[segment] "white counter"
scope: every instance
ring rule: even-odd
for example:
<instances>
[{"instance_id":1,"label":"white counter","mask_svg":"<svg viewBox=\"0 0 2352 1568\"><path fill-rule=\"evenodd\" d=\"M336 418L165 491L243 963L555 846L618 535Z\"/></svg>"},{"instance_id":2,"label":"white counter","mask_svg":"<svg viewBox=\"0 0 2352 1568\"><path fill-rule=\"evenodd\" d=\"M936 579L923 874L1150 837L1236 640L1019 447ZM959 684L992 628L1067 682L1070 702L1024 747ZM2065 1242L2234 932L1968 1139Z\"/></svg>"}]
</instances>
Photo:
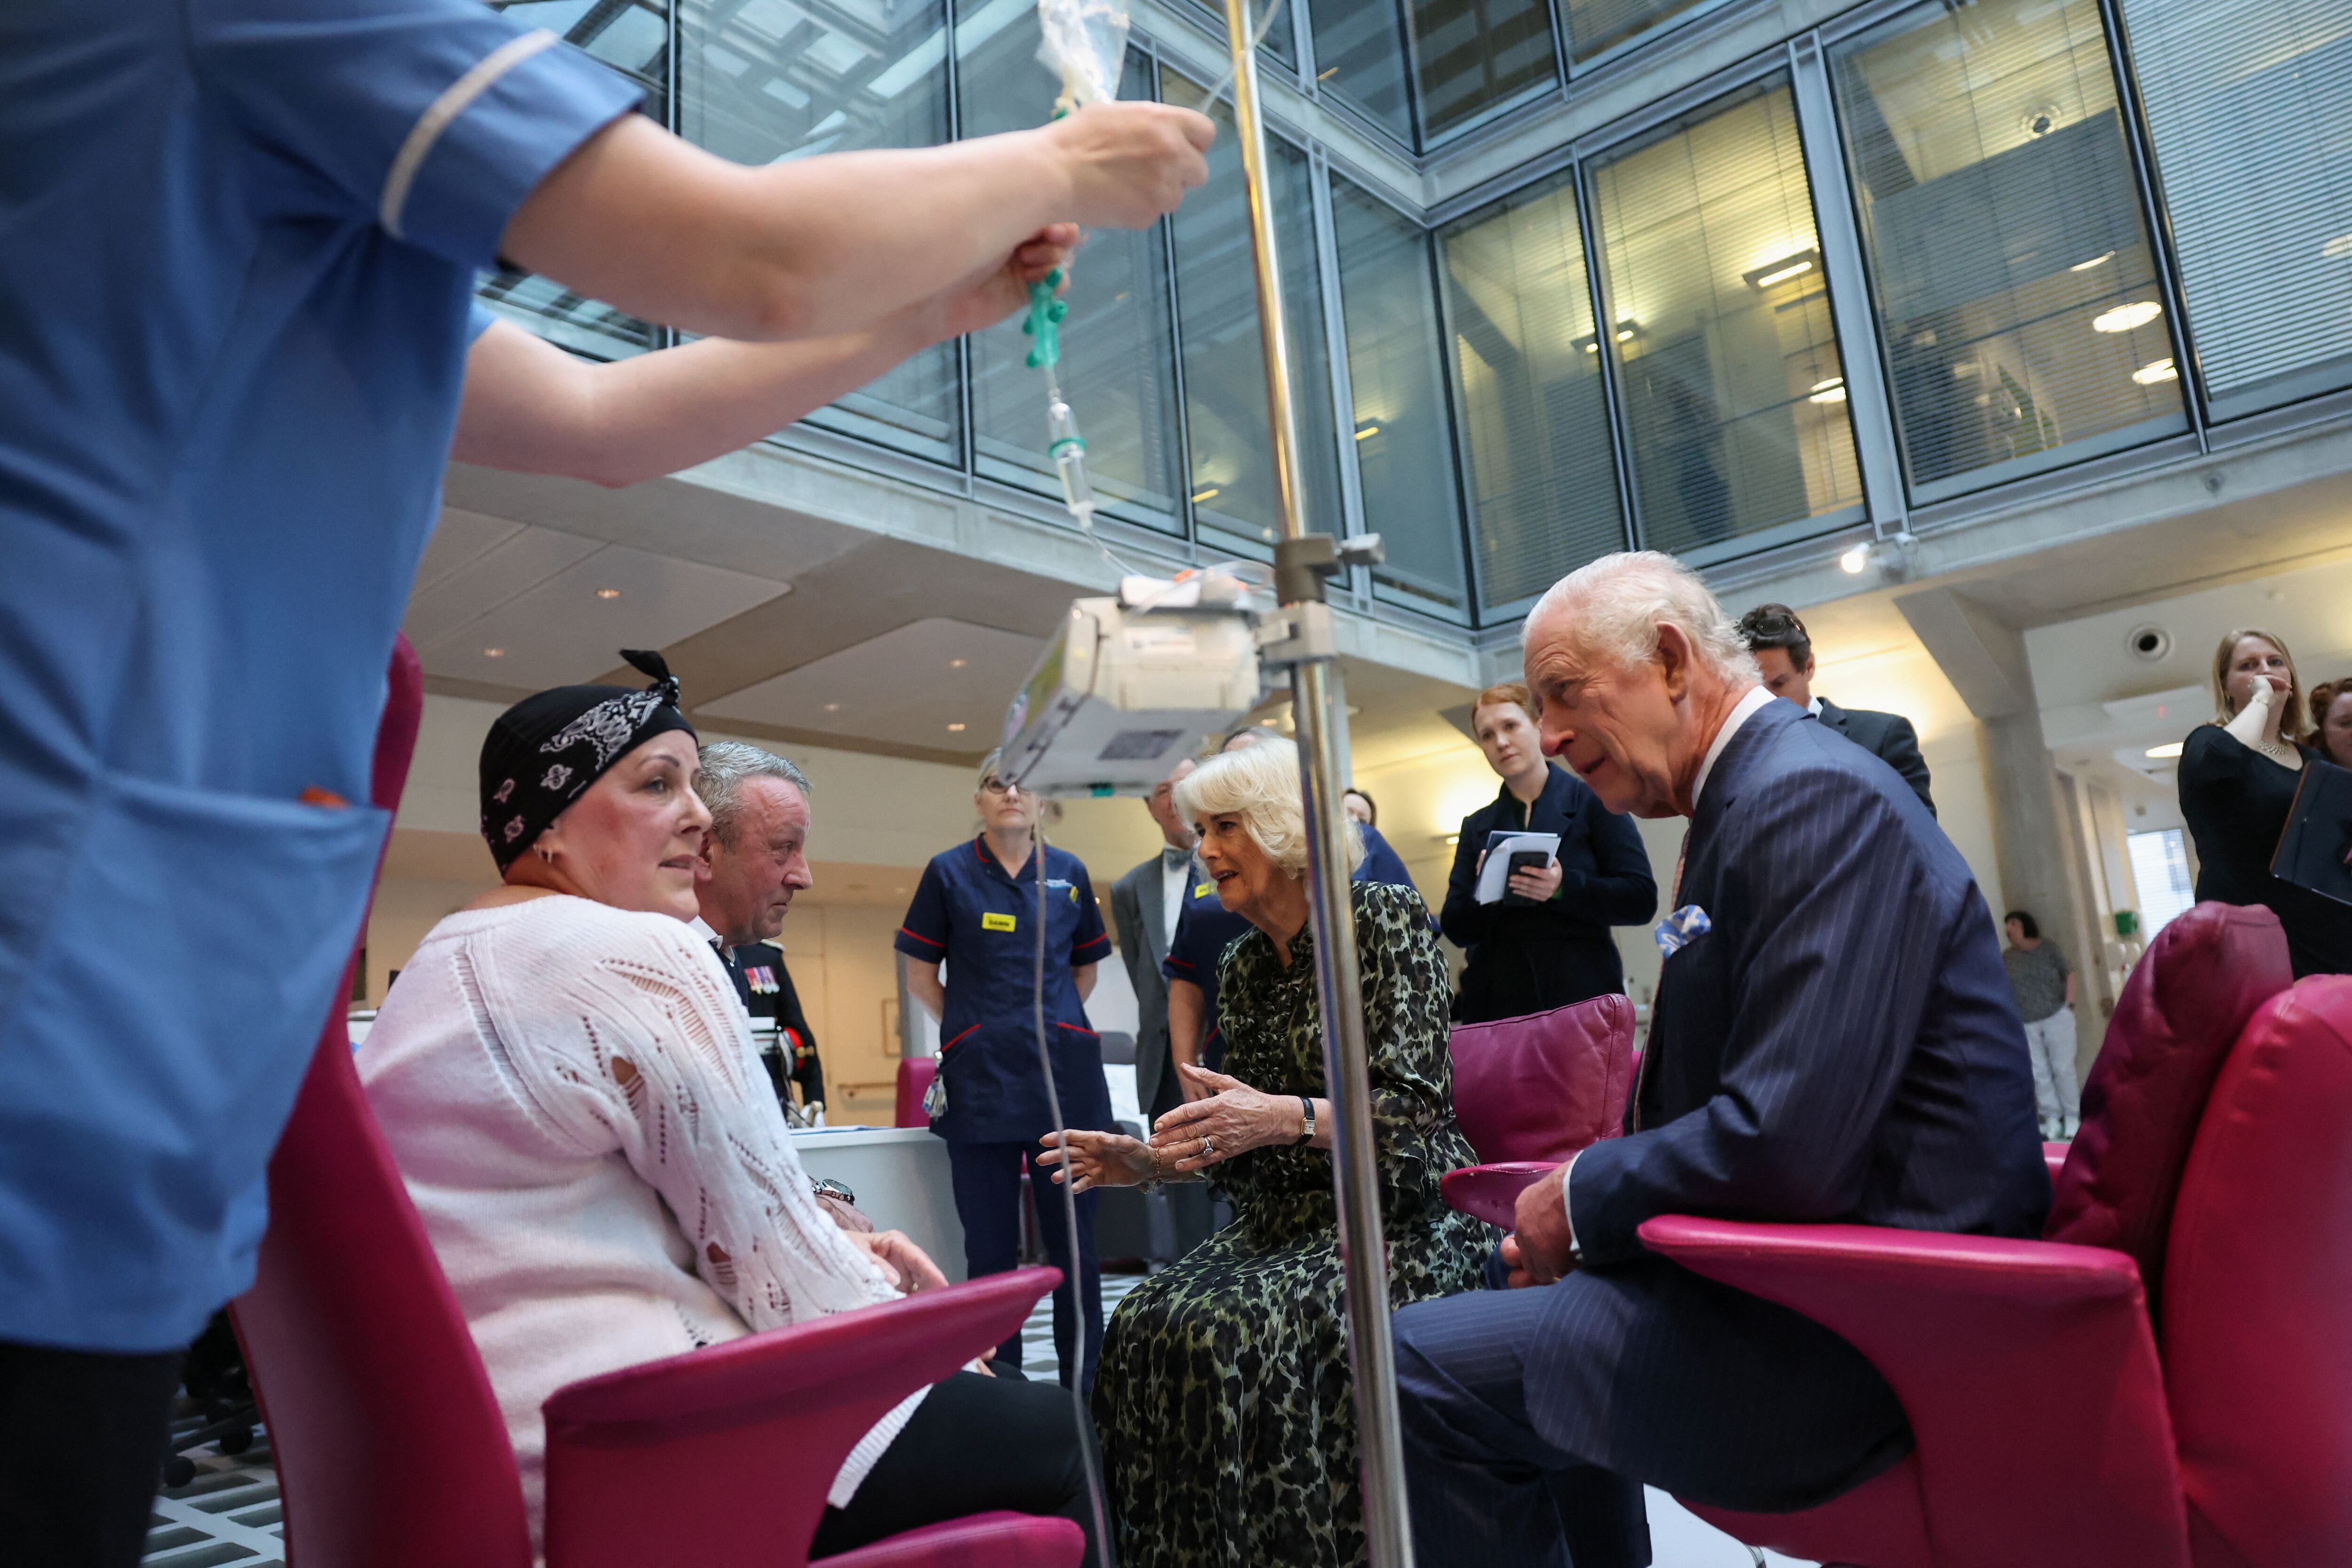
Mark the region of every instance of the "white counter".
<instances>
[{"instance_id":1,"label":"white counter","mask_svg":"<svg viewBox=\"0 0 2352 1568\"><path fill-rule=\"evenodd\" d=\"M965 1278L963 1236L955 1207L946 1143L925 1128L856 1126L795 1130L791 1134L796 1152L810 1175L839 1181L855 1192L857 1207L881 1228L902 1230L934 1260L951 1281Z\"/></svg>"}]
</instances>

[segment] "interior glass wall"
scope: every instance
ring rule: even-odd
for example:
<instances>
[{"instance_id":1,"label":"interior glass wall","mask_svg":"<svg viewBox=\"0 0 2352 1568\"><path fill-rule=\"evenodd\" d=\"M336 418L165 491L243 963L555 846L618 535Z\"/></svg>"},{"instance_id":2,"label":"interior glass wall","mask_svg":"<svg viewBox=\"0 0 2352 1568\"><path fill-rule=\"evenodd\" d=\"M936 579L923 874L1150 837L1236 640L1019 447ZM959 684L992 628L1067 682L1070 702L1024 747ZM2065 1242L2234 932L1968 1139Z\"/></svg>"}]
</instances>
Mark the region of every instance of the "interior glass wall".
<instances>
[{"instance_id":1,"label":"interior glass wall","mask_svg":"<svg viewBox=\"0 0 2352 1568\"><path fill-rule=\"evenodd\" d=\"M1409 0L1419 86L1420 131L1424 141L1433 140L1528 95L1557 85L1558 68L1548 0Z\"/></svg>"},{"instance_id":2,"label":"interior glass wall","mask_svg":"<svg viewBox=\"0 0 2352 1568\"><path fill-rule=\"evenodd\" d=\"M1092 229L1071 265L1059 363L1060 382L1087 444L1089 470L1105 514L1174 533L1182 529L1172 326L1164 226L1143 230ZM1034 0L963 0L955 38L961 135L971 137L1035 126L1050 118L1060 78L1038 61ZM1058 483L1046 455L1045 378L1024 362L1031 343L1018 315L969 339L975 467L982 476L1058 495ZM1152 69L1144 56L1130 49L1119 95L1124 100L1153 98Z\"/></svg>"},{"instance_id":3,"label":"interior glass wall","mask_svg":"<svg viewBox=\"0 0 2352 1568\"><path fill-rule=\"evenodd\" d=\"M1190 501L1202 538L1262 556L1280 529L1246 195L1230 105L1222 101L1211 110L1220 133L1209 154L1210 182L1189 195L1171 221L1191 473ZM1294 382L1307 527L1338 535L1347 531L1340 490L1311 172L1307 156L1276 136L1267 140ZM1205 88L1171 70L1162 70L1163 95L1170 102L1200 103Z\"/></svg>"},{"instance_id":4,"label":"interior glass wall","mask_svg":"<svg viewBox=\"0 0 2352 1568\"><path fill-rule=\"evenodd\" d=\"M1719 559L1731 541L1776 530L1782 538L1835 526L1858 515L1859 476L1791 95L1785 78L1772 78L1595 168L1593 184L1640 537L1646 547Z\"/></svg>"},{"instance_id":5,"label":"interior glass wall","mask_svg":"<svg viewBox=\"0 0 2352 1568\"><path fill-rule=\"evenodd\" d=\"M1584 61L1612 48L1654 26L1698 5L1705 0L1560 0L1569 30L1570 57Z\"/></svg>"},{"instance_id":6,"label":"interior glass wall","mask_svg":"<svg viewBox=\"0 0 2352 1568\"><path fill-rule=\"evenodd\" d=\"M1401 14L1394 0L1307 0L1319 87L1350 106L1406 146L1416 145L1409 78L1408 52Z\"/></svg>"},{"instance_id":7,"label":"interior glass wall","mask_svg":"<svg viewBox=\"0 0 2352 1568\"><path fill-rule=\"evenodd\" d=\"M2168 214L2191 333L2214 415L2225 417L2352 384L2352 6L2342 0L2124 0L2123 10Z\"/></svg>"},{"instance_id":8,"label":"interior glass wall","mask_svg":"<svg viewBox=\"0 0 2352 1568\"><path fill-rule=\"evenodd\" d=\"M1461 522L1428 235L1419 226L1343 179L1334 176L1331 189L1364 528L1383 536L1387 563L1373 572L1378 595L1435 614L1466 619L1468 601L1463 556Z\"/></svg>"},{"instance_id":9,"label":"interior glass wall","mask_svg":"<svg viewBox=\"0 0 2352 1568\"><path fill-rule=\"evenodd\" d=\"M625 0L619 4L583 0L491 0L491 8L554 33L630 79L645 93L639 110L666 127L671 124L667 89L669 68L669 16L667 0ZM658 328L534 274L502 267L482 277L479 296L493 309L555 343L593 359L613 361L659 346Z\"/></svg>"},{"instance_id":10,"label":"interior glass wall","mask_svg":"<svg viewBox=\"0 0 2352 1568\"><path fill-rule=\"evenodd\" d=\"M680 134L733 162L759 166L833 152L932 145L949 140L944 0L679 0ZM952 343L924 350L833 407L810 415L807 423L873 439L942 462L960 458L957 359Z\"/></svg>"},{"instance_id":11,"label":"interior glass wall","mask_svg":"<svg viewBox=\"0 0 2352 1568\"><path fill-rule=\"evenodd\" d=\"M1446 228L1440 238L1471 506L1471 531L1482 604L1491 612L1518 606L1577 567L1623 546L1624 533L1572 172L1529 187Z\"/></svg>"},{"instance_id":12,"label":"interior glass wall","mask_svg":"<svg viewBox=\"0 0 2352 1568\"><path fill-rule=\"evenodd\" d=\"M1927 5L1843 46L1832 56L1855 193L1870 259L1906 465L1916 495L1924 501L2187 428L2179 382L2096 0L1984 0L1958 13Z\"/></svg>"}]
</instances>

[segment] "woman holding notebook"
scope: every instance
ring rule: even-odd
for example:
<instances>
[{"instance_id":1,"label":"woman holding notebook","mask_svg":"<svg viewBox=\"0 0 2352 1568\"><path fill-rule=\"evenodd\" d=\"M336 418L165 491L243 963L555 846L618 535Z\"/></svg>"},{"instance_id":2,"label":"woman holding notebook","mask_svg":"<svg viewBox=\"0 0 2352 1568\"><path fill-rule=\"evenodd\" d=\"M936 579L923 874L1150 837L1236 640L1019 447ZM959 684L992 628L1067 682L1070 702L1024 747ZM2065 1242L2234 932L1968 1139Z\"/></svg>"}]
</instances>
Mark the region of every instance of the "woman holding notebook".
<instances>
[{"instance_id":1,"label":"woman holding notebook","mask_svg":"<svg viewBox=\"0 0 2352 1568\"><path fill-rule=\"evenodd\" d=\"M1516 681L1483 691L1473 710L1473 733L1502 785L1494 802L1464 819L1441 919L1444 934L1469 955L1453 1014L1456 1023L1481 1022L1547 1010L1623 988L1622 967L1609 927L1645 923L1656 913L1657 891L1645 848L1632 821L1609 811L1584 783L1544 758L1528 688ZM1497 877L1482 877L1489 846L1521 862ZM1514 851L1512 835L1536 835Z\"/></svg>"}]
</instances>

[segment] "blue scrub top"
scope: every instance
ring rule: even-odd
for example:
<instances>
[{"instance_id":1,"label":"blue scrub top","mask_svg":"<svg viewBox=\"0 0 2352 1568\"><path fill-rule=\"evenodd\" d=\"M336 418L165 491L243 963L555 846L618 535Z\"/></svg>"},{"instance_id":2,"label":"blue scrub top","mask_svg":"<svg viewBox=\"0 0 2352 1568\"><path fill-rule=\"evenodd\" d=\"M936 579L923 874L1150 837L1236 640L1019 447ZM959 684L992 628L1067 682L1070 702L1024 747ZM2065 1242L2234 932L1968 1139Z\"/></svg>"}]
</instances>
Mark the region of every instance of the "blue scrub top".
<instances>
[{"instance_id":1,"label":"blue scrub top","mask_svg":"<svg viewBox=\"0 0 2352 1568\"><path fill-rule=\"evenodd\" d=\"M1034 1038L1038 854L1033 852L1017 879L1008 875L980 837L934 857L926 867L894 945L913 959L947 962L940 1074L946 1086L947 1113L932 1122L932 1131L953 1142L1029 1144L1053 1129ZM1111 945L1083 863L1073 853L1045 846L1046 959L1045 1003L1055 1089L1068 1127L1107 1130L1113 1126L1098 1037L1091 1029L1077 992L1074 969L1107 957Z\"/></svg>"},{"instance_id":2,"label":"blue scrub top","mask_svg":"<svg viewBox=\"0 0 2352 1568\"><path fill-rule=\"evenodd\" d=\"M551 168L636 100L635 89L582 54L470 0L9 0L0 6L0 1340L130 1354L184 1345L249 1280L265 1217L263 1173L349 959L388 821L365 803L390 651L437 504L470 337L469 298L511 215Z\"/></svg>"},{"instance_id":3,"label":"blue scrub top","mask_svg":"<svg viewBox=\"0 0 2352 1568\"><path fill-rule=\"evenodd\" d=\"M1195 860L1193 882L1187 891L1162 967L1163 977L1191 982L1203 990L1203 1033L1200 1061L1213 1071L1222 1069L1223 1044L1217 1012L1220 961L1225 949L1252 928L1244 917L1224 909L1214 884ZM1400 858L1374 827L1362 827L1366 856L1350 875L1353 882L1391 883L1420 894Z\"/></svg>"}]
</instances>

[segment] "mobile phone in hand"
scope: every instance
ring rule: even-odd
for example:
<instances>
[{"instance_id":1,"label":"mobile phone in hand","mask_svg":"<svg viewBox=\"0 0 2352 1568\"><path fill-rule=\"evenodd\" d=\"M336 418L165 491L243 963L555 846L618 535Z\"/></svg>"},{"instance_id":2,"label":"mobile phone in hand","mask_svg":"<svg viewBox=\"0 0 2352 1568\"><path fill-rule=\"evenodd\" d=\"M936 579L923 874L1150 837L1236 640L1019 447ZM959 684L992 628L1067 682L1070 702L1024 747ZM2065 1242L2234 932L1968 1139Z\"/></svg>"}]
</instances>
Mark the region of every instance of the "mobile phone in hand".
<instances>
[{"instance_id":1,"label":"mobile phone in hand","mask_svg":"<svg viewBox=\"0 0 2352 1568\"><path fill-rule=\"evenodd\" d=\"M1531 906L1540 902L1510 890L1510 879L1524 870L1541 870L1549 864L1552 857L1543 851L1517 851L1509 856L1506 876L1506 892L1499 903L1506 905Z\"/></svg>"}]
</instances>

